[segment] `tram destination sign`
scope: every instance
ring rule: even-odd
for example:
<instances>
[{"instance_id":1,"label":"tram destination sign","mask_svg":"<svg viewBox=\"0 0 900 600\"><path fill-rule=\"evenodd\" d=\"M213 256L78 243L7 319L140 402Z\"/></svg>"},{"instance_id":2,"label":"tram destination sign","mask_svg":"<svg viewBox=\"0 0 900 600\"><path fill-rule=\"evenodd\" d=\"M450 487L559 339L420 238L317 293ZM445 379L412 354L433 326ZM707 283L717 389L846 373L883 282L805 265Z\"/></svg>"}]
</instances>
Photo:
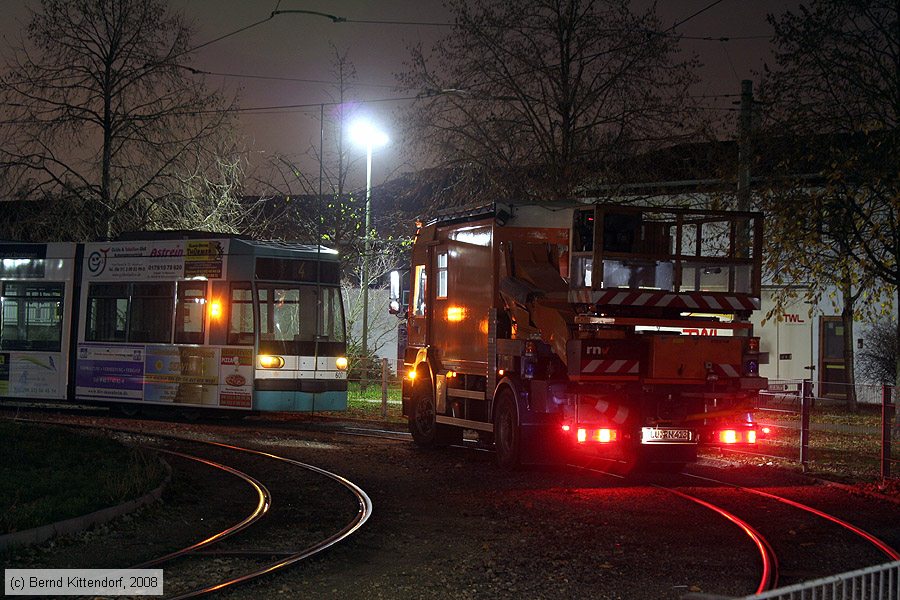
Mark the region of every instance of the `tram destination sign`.
<instances>
[{"instance_id":1,"label":"tram destination sign","mask_svg":"<svg viewBox=\"0 0 900 600\"><path fill-rule=\"evenodd\" d=\"M46 244L13 244L5 243L0 245L0 277L9 278L43 278L45 274Z\"/></svg>"}]
</instances>

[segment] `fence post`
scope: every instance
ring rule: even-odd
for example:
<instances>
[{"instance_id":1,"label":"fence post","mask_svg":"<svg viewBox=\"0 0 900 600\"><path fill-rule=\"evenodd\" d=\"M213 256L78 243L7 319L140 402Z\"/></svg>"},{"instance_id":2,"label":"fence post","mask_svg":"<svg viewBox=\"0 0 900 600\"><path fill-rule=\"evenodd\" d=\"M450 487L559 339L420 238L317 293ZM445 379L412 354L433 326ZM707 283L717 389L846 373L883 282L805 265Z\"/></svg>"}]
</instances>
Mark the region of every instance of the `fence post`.
<instances>
[{"instance_id":1,"label":"fence post","mask_svg":"<svg viewBox=\"0 0 900 600\"><path fill-rule=\"evenodd\" d=\"M888 386L882 386L882 426L881 461L881 476L883 480L890 478L891 468L891 439L893 420L892 387Z\"/></svg>"},{"instance_id":2,"label":"fence post","mask_svg":"<svg viewBox=\"0 0 900 600\"><path fill-rule=\"evenodd\" d=\"M387 418L387 410L388 388L389 373L388 360L387 358L382 358L382 397L381 414L382 418Z\"/></svg>"},{"instance_id":3,"label":"fence post","mask_svg":"<svg viewBox=\"0 0 900 600\"><path fill-rule=\"evenodd\" d=\"M803 380L802 384L801 405L800 449L800 461L801 467L804 472L807 470L809 457L809 442L810 410L812 398L812 387L811 380Z\"/></svg>"}]
</instances>

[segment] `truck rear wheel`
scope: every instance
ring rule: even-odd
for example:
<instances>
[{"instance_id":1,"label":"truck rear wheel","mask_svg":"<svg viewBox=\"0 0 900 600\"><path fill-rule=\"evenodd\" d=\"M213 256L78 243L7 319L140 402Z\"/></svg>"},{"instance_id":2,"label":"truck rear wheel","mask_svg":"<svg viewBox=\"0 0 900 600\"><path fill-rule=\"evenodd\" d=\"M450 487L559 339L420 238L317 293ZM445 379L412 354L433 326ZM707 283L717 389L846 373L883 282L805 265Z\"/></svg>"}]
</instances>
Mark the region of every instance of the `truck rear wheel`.
<instances>
[{"instance_id":1,"label":"truck rear wheel","mask_svg":"<svg viewBox=\"0 0 900 600\"><path fill-rule=\"evenodd\" d=\"M494 425L494 442L498 467L506 469L515 469L521 465L521 457L522 445L521 432L518 421L515 399L511 390L507 388L501 391L498 396Z\"/></svg>"}]
</instances>

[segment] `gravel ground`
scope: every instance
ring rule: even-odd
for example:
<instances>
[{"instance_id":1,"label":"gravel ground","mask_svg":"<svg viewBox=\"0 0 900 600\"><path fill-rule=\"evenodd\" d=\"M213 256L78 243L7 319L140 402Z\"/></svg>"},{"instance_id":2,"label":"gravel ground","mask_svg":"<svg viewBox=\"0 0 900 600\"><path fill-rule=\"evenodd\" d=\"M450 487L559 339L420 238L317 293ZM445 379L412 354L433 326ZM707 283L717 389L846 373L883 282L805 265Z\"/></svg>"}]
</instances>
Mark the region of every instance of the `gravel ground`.
<instances>
[{"instance_id":1,"label":"gravel ground","mask_svg":"<svg viewBox=\"0 0 900 600\"><path fill-rule=\"evenodd\" d=\"M453 448L425 452L406 442L342 435L332 431L308 429L302 422L191 426L138 421L145 430L208 432L221 440L269 451L337 472L364 488L374 503L374 515L355 537L286 572L218 594L225 598L494 598L676 599L691 591L737 595L754 593L759 579L759 561L753 544L738 528L702 508L650 484L695 486L697 494L720 501L771 537L783 566L783 583L885 562L887 558L818 521L728 488L686 482L673 475L654 475L625 480L569 469L504 472L495 467L490 453ZM255 500L247 487L199 465L171 460L176 474L161 503L95 530L5 557L8 567L106 567L130 565L197 540L247 514ZM308 536L334 530L356 510L348 493L285 467L216 452L214 458L245 470L273 489L273 509L266 522L224 544L225 548L283 549L292 542L301 547ZM692 472L760 486L830 510L900 548L900 505L837 487L811 484L806 478L770 468L699 465ZM210 557L166 567L167 593L202 580L218 569L241 570L245 565Z\"/></svg>"}]
</instances>

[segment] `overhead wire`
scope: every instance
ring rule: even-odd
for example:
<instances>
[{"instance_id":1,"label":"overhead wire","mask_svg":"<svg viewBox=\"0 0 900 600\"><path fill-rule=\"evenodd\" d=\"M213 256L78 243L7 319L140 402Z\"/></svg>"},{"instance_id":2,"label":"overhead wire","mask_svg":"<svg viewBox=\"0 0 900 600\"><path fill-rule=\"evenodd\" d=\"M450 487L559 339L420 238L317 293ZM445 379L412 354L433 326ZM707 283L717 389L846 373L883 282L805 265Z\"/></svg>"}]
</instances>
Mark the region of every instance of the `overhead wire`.
<instances>
[{"instance_id":1,"label":"overhead wire","mask_svg":"<svg viewBox=\"0 0 900 600\"><path fill-rule=\"evenodd\" d=\"M281 14L305 14L324 17L335 23L347 23L405 25L452 26L452 23L379 20L356 20L317 11L303 10L278 10L282 0L278 0L275 9L265 18L197 45L175 56L175 58L205 47L243 32L267 22ZM338 101L328 101L297 104L227 109L249 115L277 114L284 112L301 112L307 109L338 105ZM254 79L262 79L311 83L333 84L338 83L321 80L212 72L181 65L185 69L196 74ZM682 25L722 3L725 0L715 0L709 4L677 22L662 32L655 32L659 35L668 35ZM354 101L361 104L397 102L422 99L423 93L412 96L406 96ZM613 52L627 49L648 43L646 40L638 43L616 48L608 49L596 54L584 57L590 58ZM391 88L396 86L384 84L365 84L358 83L350 85L358 86ZM213 109L212 110L194 111L189 114L212 114L225 111L226 109ZM704 98L733 97L738 94L722 94L698 96ZM700 109L730 111L735 109L712 107L696 107ZM527 71L510 76L524 75L533 71ZM748 36L743 39L750 39L757 36Z\"/></svg>"}]
</instances>

